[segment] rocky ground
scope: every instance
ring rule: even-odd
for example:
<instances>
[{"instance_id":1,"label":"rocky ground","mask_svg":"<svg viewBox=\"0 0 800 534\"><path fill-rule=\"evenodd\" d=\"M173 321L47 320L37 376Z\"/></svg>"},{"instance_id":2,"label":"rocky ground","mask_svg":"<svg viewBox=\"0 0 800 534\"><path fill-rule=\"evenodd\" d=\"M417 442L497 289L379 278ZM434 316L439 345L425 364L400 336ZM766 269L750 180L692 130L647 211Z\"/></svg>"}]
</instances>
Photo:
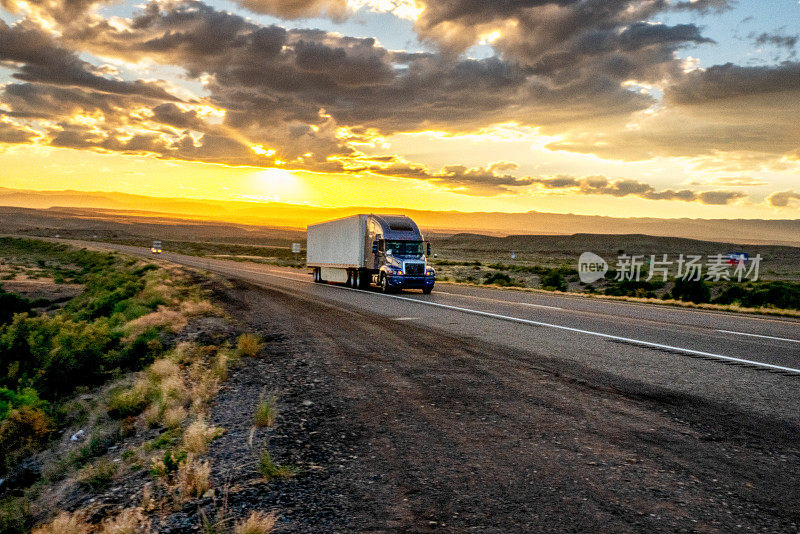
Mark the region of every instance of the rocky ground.
<instances>
[{"instance_id":1,"label":"rocky ground","mask_svg":"<svg viewBox=\"0 0 800 534\"><path fill-rule=\"evenodd\" d=\"M273 510L280 515L280 532L381 531L527 532L531 531L798 532L800 525L800 448L798 429L777 421L758 419L692 398L678 398L632 384L623 391L597 386L592 373L573 366L566 370L543 355L526 354L453 338L416 326L232 280L215 291L240 329L259 332L268 343L258 358L242 360L211 407L212 423L228 431L209 448L214 492L155 522L159 532L176 532L199 528L199 518L229 513L240 517L248 510ZM257 452L267 444L277 462L298 468L297 476L287 480L263 481L256 469ZM253 430L252 416L260 395L278 396L278 418L274 428Z\"/></svg>"}]
</instances>

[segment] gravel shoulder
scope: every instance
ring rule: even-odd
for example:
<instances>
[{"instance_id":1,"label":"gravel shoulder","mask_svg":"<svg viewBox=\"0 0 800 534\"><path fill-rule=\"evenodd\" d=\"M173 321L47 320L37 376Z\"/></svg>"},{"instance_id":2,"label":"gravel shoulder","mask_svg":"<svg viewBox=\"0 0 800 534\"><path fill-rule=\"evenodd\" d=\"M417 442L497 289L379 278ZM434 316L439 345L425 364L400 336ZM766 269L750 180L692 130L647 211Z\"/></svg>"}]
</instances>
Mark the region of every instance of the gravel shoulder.
<instances>
[{"instance_id":1,"label":"gravel shoulder","mask_svg":"<svg viewBox=\"0 0 800 534\"><path fill-rule=\"evenodd\" d=\"M458 532L607 531L797 532L800 527L800 434L794 426L632 382L610 388L599 374L572 364L559 370L543 355L461 340L406 322L390 320L347 307L311 301L285 292L232 280L216 294L242 328L260 333L268 343L259 358L243 360L218 396L211 410L212 423L228 430L209 450L216 491L239 516L247 509L272 509L280 514L279 532L370 531ZM280 481L262 481L254 465L258 449L268 446L277 462L299 468L297 477ZM275 428L252 430L252 413L263 392L278 395L278 418Z\"/></svg>"}]
</instances>

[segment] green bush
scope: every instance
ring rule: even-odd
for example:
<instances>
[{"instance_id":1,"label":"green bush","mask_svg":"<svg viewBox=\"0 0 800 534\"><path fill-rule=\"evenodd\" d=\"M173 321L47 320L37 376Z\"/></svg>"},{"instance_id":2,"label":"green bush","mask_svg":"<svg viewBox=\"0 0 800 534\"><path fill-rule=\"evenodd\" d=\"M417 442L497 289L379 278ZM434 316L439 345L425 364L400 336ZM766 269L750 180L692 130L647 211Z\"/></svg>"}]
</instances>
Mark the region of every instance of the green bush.
<instances>
[{"instance_id":1,"label":"green bush","mask_svg":"<svg viewBox=\"0 0 800 534\"><path fill-rule=\"evenodd\" d=\"M702 280L695 281L693 280L685 280L680 278L675 281L675 285L671 292L673 299L697 303L708 303L711 299L711 293L710 288L706 282Z\"/></svg>"},{"instance_id":2,"label":"green bush","mask_svg":"<svg viewBox=\"0 0 800 534\"><path fill-rule=\"evenodd\" d=\"M488 275L483 283L486 285L492 284L506 287L511 286L520 286L521 284L515 282L511 279L509 275L501 272L496 272Z\"/></svg>"},{"instance_id":3,"label":"green bush","mask_svg":"<svg viewBox=\"0 0 800 534\"><path fill-rule=\"evenodd\" d=\"M49 409L49 403L39 398L38 393L33 388L24 388L18 391L11 390L4 387L0 387L0 421L5 419L10 410L25 407L35 408L47 412Z\"/></svg>"},{"instance_id":4,"label":"green bush","mask_svg":"<svg viewBox=\"0 0 800 534\"><path fill-rule=\"evenodd\" d=\"M772 307L784 309L800 309L800 284L780 281L781 282L763 282L745 285L732 285L724 290L714 302L720 304L738 304L745 307Z\"/></svg>"},{"instance_id":5,"label":"green bush","mask_svg":"<svg viewBox=\"0 0 800 534\"><path fill-rule=\"evenodd\" d=\"M37 450L46 444L55 428L52 420L45 412L40 409L28 406L24 406L18 409L11 410L0 424L0 473L4 473L17 462L21 459Z\"/></svg>"},{"instance_id":6,"label":"green bush","mask_svg":"<svg viewBox=\"0 0 800 534\"><path fill-rule=\"evenodd\" d=\"M560 272L553 270L541 277L540 281L543 289L547 290L564 292L568 290L568 285L563 276Z\"/></svg>"}]
</instances>

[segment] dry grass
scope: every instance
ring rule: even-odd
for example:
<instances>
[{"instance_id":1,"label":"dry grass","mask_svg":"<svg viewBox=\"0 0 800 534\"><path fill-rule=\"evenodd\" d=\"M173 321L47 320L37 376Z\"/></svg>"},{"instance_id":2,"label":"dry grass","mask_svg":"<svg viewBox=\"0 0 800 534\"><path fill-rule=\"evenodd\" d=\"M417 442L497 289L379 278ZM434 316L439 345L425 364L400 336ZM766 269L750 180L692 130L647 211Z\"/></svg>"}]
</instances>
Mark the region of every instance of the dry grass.
<instances>
[{"instance_id":1,"label":"dry grass","mask_svg":"<svg viewBox=\"0 0 800 534\"><path fill-rule=\"evenodd\" d=\"M204 357L204 348L193 342L180 342L173 350L172 354L175 361L184 364L199 361Z\"/></svg>"},{"instance_id":2,"label":"dry grass","mask_svg":"<svg viewBox=\"0 0 800 534\"><path fill-rule=\"evenodd\" d=\"M151 532L150 521L146 519L141 510L130 508L124 510L117 516L103 521L100 532L102 534L148 534Z\"/></svg>"},{"instance_id":3,"label":"dry grass","mask_svg":"<svg viewBox=\"0 0 800 534\"><path fill-rule=\"evenodd\" d=\"M187 300L182 302L179 309L183 315L190 318L203 316L218 315L219 311L212 303L206 300Z\"/></svg>"},{"instance_id":4,"label":"dry grass","mask_svg":"<svg viewBox=\"0 0 800 534\"><path fill-rule=\"evenodd\" d=\"M237 522L234 528L234 534L267 534L273 531L277 519L274 513L269 513L252 511L245 521Z\"/></svg>"},{"instance_id":5,"label":"dry grass","mask_svg":"<svg viewBox=\"0 0 800 534\"><path fill-rule=\"evenodd\" d=\"M258 427L272 427L275 423L277 415L277 406L276 408L277 399L277 395L271 395L266 398L261 398L254 414L254 424Z\"/></svg>"},{"instance_id":6,"label":"dry grass","mask_svg":"<svg viewBox=\"0 0 800 534\"><path fill-rule=\"evenodd\" d=\"M169 429L175 429L180 427L188 415L187 411L181 406L173 407L165 409L162 419L164 426Z\"/></svg>"},{"instance_id":7,"label":"dry grass","mask_svg":"<svg viewBox=\"0 0 800 534\"><path fill-rule=\"evenodd\" d=\"M202 418L189 425L183 433L183 447L188 453L197 454L203 454L207 449L210 442L224 432L222 428L208 426Z\"/></svg>"},{"instance_id":8,"label":"dry grass","mask_svg":"<svg viewBox=\"0 0 800 534\"><path fill-rule=\"evenodd\" d=\"M148 369L148 375L151 381L155 383L159 383L169 377L179 376L180 372L180 366L176 363L168 359L164 358L153 362Z\"/></svg>"},{"instance_id":9,"label":"dry grass","mask_svg":"<svg viewBox=\"0 0 800 534\"><path fill-rule=\"evenodd\" d=\"M91 526L85 520L82 515L78 512L71 514L67 512L61 512L51 523L33 529L32 534L89 534L91 531Z\"/></svg>"},{"instance_id":10,"label":"dry grass","mask_svg":"<svg viewBox=\"0 0 800 534\"><path fill-rule=\"evenodd\" d=\"M219 380L223 381L228 378L229 358L229 351L221 350L217 352L214 358L211 369L213 373Z\"/></svg>"},{"instance_id":11,"label":"dry grass","mask_svg":"<svg viewBox=\"0 0 800 534\"><path fill-rule=\"evenodd\" d=\"M260 337L250 334L245 333L245 334L240 335L237 341L237 351L240 356L254 357L263 349L264 345Z\"/></svg>"},{"instance_id":12,"label":"dry grass","mask_svg":"<svg viewBox=\"0 0 800 534\"><path fill-rule=\"evenodd\" d=\"M178 467L177 479L179 490L183 499L187 500L193 497L200 497L210 489L210 465L208 461L200 462L191 455Z\"/></svg>"},{"instance_id":13,"label":"dry grass","mask_svg":"<svg viewBox=\"0 0 800 534\"><path fill-rule=\"evenodd\" d=\"M187 322L186 317L177 311L171 310L163 306L159 306L157 310L151 313L129 322L125 326L125 337L122 339L126 342L130 342L146 331L151 328L167 329L175 333L179 332L186 326Z\"/></svg>"}]
</instances>

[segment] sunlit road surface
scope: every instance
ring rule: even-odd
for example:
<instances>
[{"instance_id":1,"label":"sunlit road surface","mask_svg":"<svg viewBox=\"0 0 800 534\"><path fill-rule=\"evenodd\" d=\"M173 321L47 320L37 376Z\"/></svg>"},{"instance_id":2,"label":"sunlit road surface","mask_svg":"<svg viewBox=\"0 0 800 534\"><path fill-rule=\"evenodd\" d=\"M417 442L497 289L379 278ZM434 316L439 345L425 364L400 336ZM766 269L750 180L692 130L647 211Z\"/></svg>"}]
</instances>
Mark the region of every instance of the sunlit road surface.
<instances>
[{"instance_id":1,"label":"sunlit road surface","mask_svg":"<svg viewBox=\"0 0 800 534\"><path fill-rule=\"evenodd\" d=\"M333 284L314 284L310 275L301 270L164 252L155 258L202 269L281 290L319 305L332 304L439 331L456 337L486 341L530 353L541 367L590 379L598 385L615 386L617 380L634 381L661 388L673 395L695 396L787 421L800 422L800 321L795 319L720 312L577 297L568 295L521 292L438 283L431 296L414 290L388 296L374 290L356 290ZM113 250L154 259L149 249L112 244L74 242L83 245Z\"/></svg>"}]
</instances>

